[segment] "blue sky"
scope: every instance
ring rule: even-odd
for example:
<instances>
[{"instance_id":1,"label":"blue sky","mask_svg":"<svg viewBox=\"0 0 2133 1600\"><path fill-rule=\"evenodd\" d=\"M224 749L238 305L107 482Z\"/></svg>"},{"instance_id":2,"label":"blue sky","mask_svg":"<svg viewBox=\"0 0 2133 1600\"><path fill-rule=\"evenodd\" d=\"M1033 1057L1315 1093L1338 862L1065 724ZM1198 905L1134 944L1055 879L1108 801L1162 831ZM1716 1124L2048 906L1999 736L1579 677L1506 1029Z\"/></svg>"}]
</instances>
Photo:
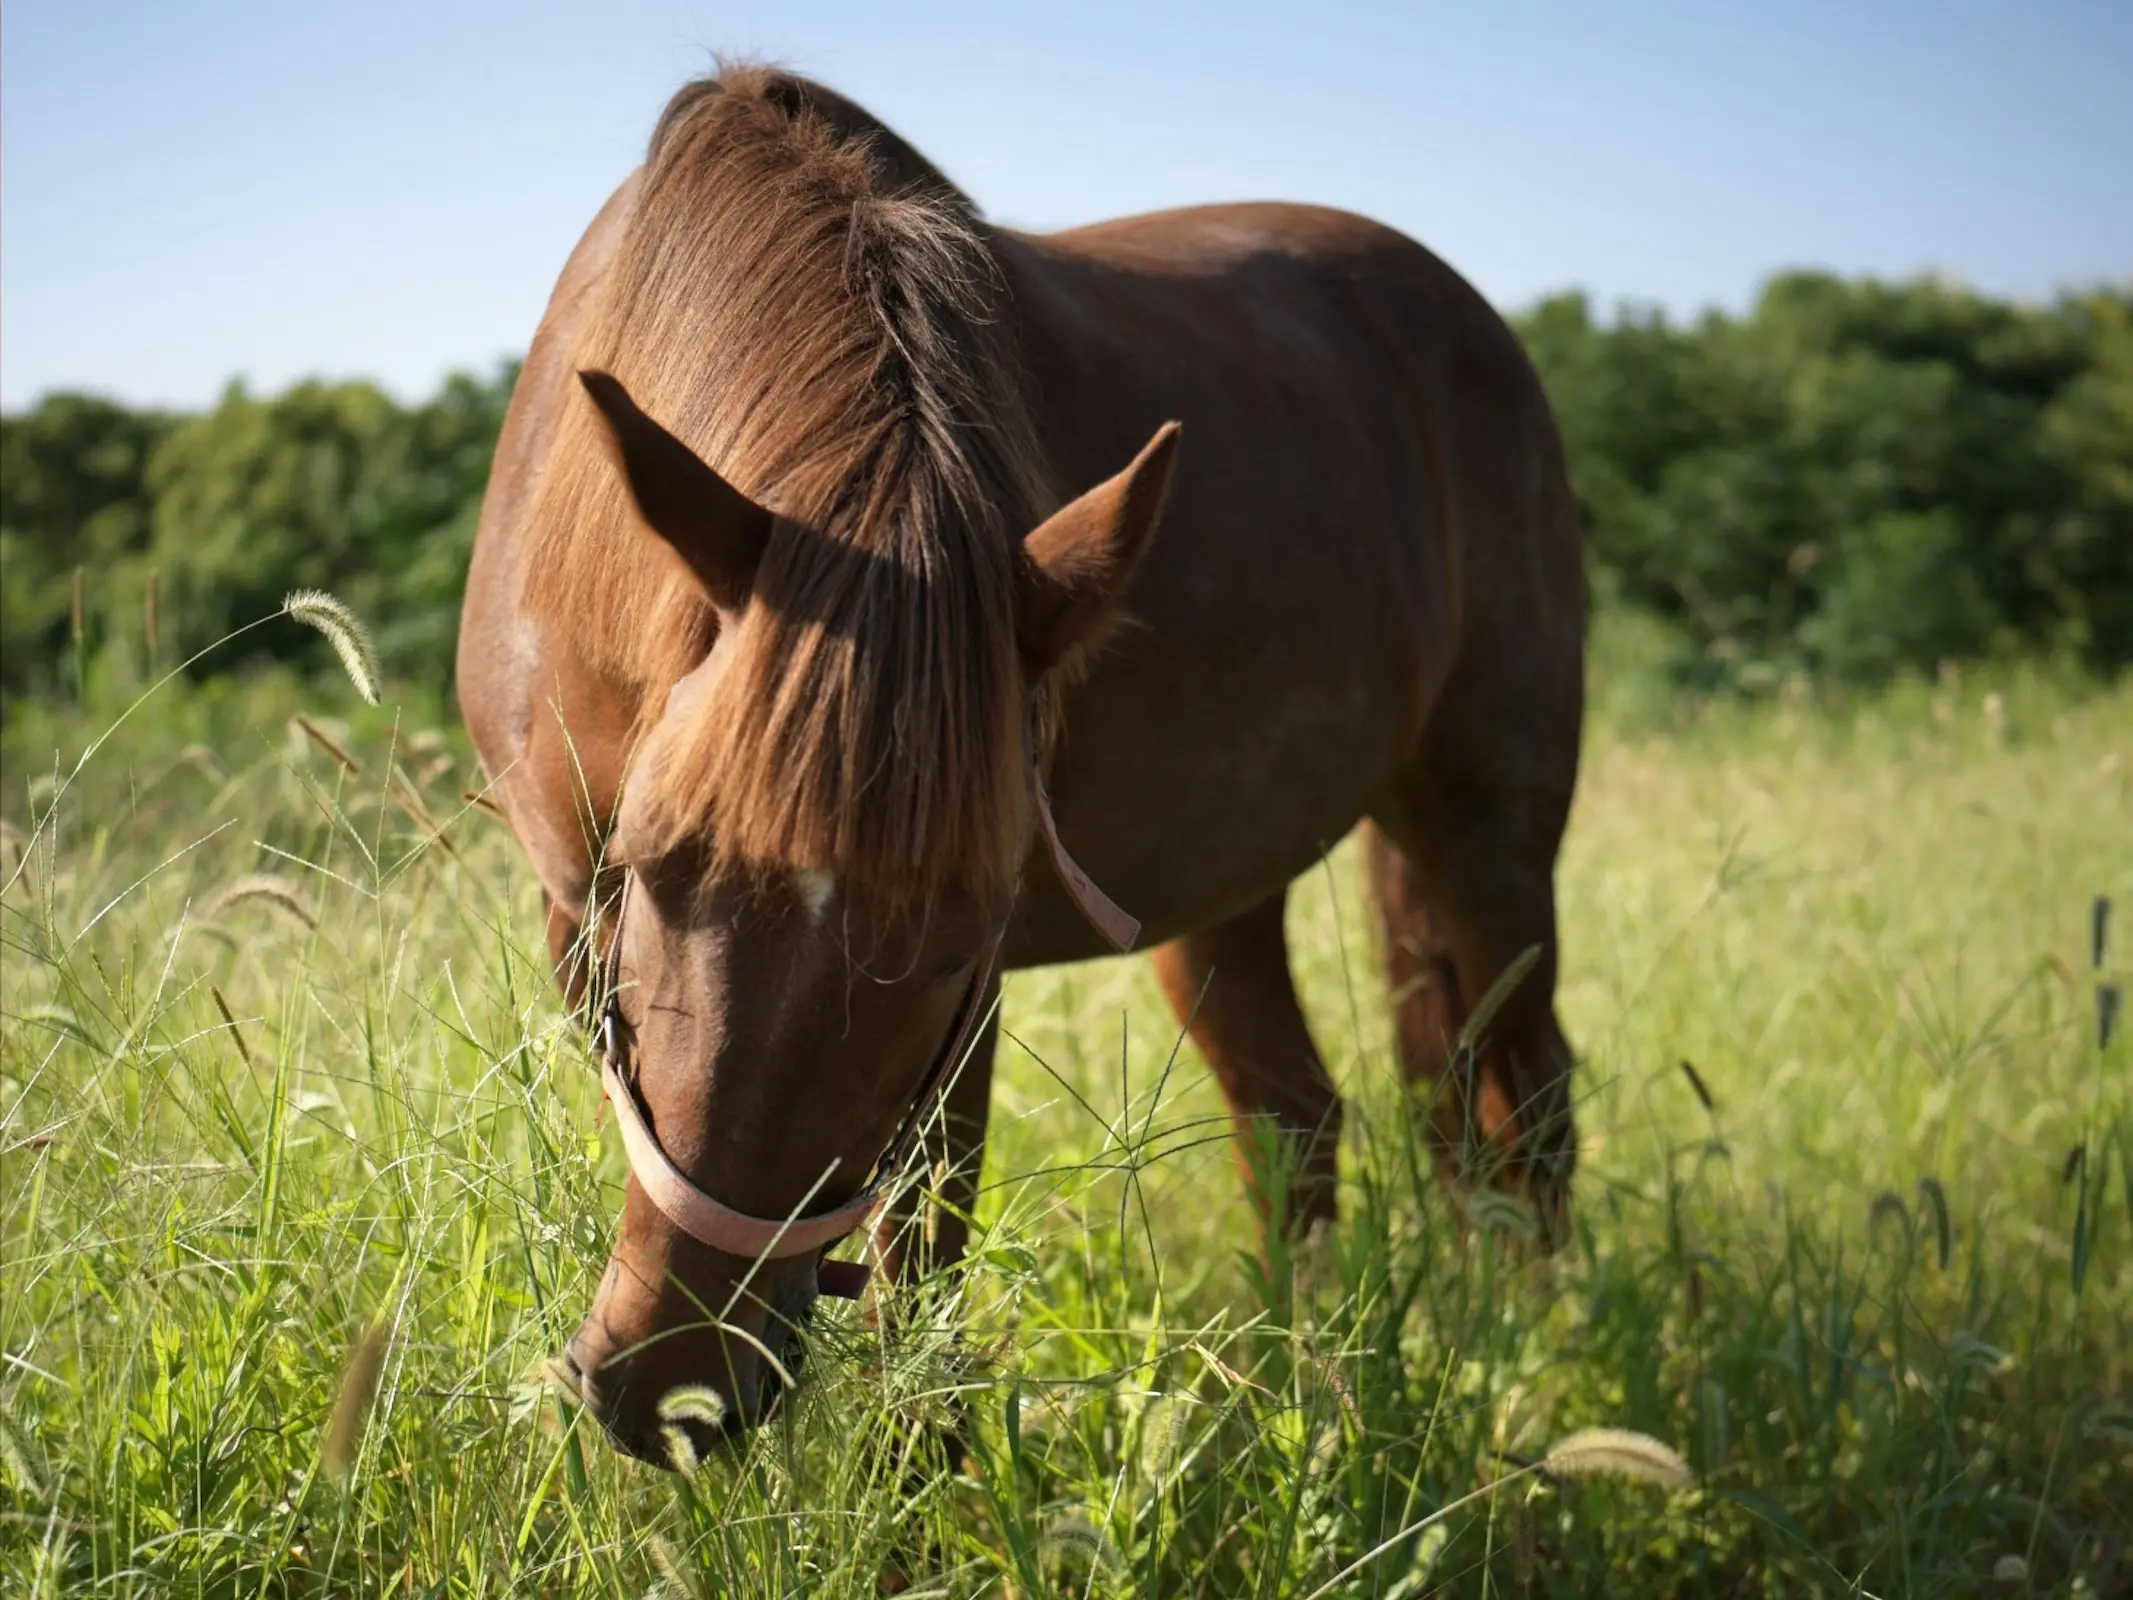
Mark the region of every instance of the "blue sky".
<instances>
[{"instance_id":1,"label":"blue sky","mask_svg":"<svg viewBox=\"0 0 2133 1600\"><path fill-rule=\"evenodd\" d=\"M1792 264L1895 276L1938 270L1995 293L2045 298L2061 285L2133 277L2133 3L1804 3L1162 4L715 4L705 0L363 0L8 1L0 11L0 405L13 408L59 386L182 406L206 403L232 375L271 390L305 374L373 377L404 397L523 349L568 246L637 154L665 96L720 49L783 59L854 95L912 139L1002 221L1041 228L1211 198L1304 198L1373 213L1430 244L1507 309L1571 285L1688 314L1710 304L1742 308L1765 275Z\"/></svg>"}]
</instances>

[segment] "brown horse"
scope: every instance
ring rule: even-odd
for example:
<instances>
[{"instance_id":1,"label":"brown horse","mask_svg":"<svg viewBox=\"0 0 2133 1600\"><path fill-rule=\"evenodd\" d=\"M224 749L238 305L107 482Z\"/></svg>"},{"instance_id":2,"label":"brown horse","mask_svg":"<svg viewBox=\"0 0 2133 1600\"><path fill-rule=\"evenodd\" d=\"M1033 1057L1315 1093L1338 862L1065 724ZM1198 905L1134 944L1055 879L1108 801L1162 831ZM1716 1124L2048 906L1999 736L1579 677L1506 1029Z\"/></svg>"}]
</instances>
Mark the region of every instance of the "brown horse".
<instances>
[{"instance_id":1,"label":"brown horse","mask_svg":"<svg viewBox=\"0 0 2133 1600\"><path fill-rule=\"evenodd\" d=\"M626 1450L662 1457L659 1399L680 1383L710 1385L731 1428L755 1422L778 1393L781 1349L817 1294L823 1244L872 1199L868 1176L946 1081L924 1152L944 1168L931 1260L961 1251L987 1113L998 971L1106 954L1071 860L1035 845L1052 824L1092 879L1143 920L1163 987L1244 1126L1270 1121L1287 1143L1278 1227L1331 1216L1341 1106L1301 1016L1285 957L1285 886L1363 820L1407 1076L1437 1089L1428 1125L1443 1169L1512 1185L1558 1221L1574 1157L1566 1047L1556 1024L1553 868L1576 774L1582 695L1581 540L1552 414L1513 334L1466 282L1408 238L1351 214L1271 203L1182 210L1037 237L991 225L925 158L849 101L789 74L733 67L683 89L564 269L511 402L469 572L458 693L496 794L545 891L557 978L576 1002L596 1004L634 1167L609 1268L570 1352L587 1403ZM1526 969L1472 1050L1454 1048L1470 1006L1522 962ZM912 1270L897 1208L874 1235L885 1269ZM959 1075L942 1075L950 1035L971 1036Z\"/></svg>"}]
</instances>

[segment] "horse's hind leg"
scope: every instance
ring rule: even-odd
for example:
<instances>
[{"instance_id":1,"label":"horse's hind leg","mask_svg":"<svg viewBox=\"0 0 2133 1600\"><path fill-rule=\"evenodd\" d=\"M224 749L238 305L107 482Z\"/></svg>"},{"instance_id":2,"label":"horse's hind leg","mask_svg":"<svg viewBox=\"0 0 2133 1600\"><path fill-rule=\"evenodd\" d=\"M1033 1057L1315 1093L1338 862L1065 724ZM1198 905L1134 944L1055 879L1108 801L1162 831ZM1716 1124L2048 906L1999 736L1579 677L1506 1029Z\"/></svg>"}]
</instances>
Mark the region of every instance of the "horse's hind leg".
<instances>
[{"instance_id":1,"label":"horse's hind leg","mask_svg":"<svg viewBox=\"0 0 2133 1600\"><path fill-rule=\"evenodd\" d=\"M1366 822L1360 829L1366 876L1378 913L1379 944L1390 993L1397 1057L1403 1080L1412 1085L1441 1083L1451 1068L1455 1045L1469 1012L1454 960L1430 909L1421 877L1407 855L1374 823Z\"/></svg>"},{"instance_id":2,"label":"horse's hind leg","mask_svg":"<svg viewBox=\"0 0 2133 1600\"><path fill-rule=\"evenodd\" d=\"M1575 706L1567 738L1538 739L1535 731L1440 717L1420 755L1395 781L1366 846L1382 919L1403 1075L1434 1087L1428 1130L1439 1170L1456 1184L1482 1178L1528 1194L1539 1203L1552 1236L1561 1227L1577 1148L1569 1095L1570 1055L1553 1011L1558 959L1553 873L1575 775ZM1456 1047L1470 1014L1530 949L1533 964L1504 996L1470 1052Z\"/></svg>"},{"instance_id":3,"label":"horse's hind leg","mask_svg":"<svg viewBox=\"0 0 2133 1600\"><path fill-rule=\"evenodd\" d=\"M1335 1177L1341 1115L1340 1099L1319 1057L1298 1004L1288 963L1283 918L1285 894L1277 894L1226 923L1163 944L1153 955L1155 970L1171 1007L1219 1080L1240 1137L1239 1156L1263 1219L1273 1229L1302 1232L1336 1214ZM1270 1128L1284 1168L1279 1175L1261 1170Z\"/></svg>"}]
</instances>

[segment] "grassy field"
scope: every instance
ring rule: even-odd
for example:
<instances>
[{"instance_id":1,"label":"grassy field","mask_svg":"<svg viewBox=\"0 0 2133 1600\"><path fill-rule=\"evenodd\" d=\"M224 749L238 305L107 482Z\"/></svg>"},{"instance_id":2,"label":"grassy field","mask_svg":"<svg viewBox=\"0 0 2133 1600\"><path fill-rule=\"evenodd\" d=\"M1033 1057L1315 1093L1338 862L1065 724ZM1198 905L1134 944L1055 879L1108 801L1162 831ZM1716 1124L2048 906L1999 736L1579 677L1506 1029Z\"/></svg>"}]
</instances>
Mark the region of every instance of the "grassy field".
<instances>
[{"instance_id":1,"label":"grassy field","mask_svg":"<svg viewBox=\"0 0 2133 1600\"><path fill-rule=\"evenodd\" d=\"M2092 902L2109 895L2133 918L2133 687L2074 689L2016 672L1829 706L1804 695L1701 708L1625 682L1603 686L1561 885L1583 1151L1574 1246L1542 1262L1495 1210L1470 1229L1417 1169L1350 849L1298 884L1290 908L1307 1009L1351 1104L1341 1229L1267 1283L1212 1090L1137 962L1019 975L1009 983L982 1239L968 1277L909 1297L886 1340L844 1306L820 1318L806 1399L735 1458L663 1475L614 1457L540 1380L603 1266L622 1166L594 1119L597 1079L546 980L530 880L503 830L457 803L470 778L458 736L322 688L298 709L273 682L158 695L64 781L101 718L36 707L8 729L0 1122L0 1591L26 1595L712 1595L2133 1594L2133 1109L2126 1039L2098 1047L2098 985L2124 981L2133 927L2093 966ZM1591 1427L1637 1429L1687 1458L1689 1482L1670 1486L1547 1452ZM972 1459L942 1471L936 1424L962 1413Z\"/></svg>"}]
</instances>

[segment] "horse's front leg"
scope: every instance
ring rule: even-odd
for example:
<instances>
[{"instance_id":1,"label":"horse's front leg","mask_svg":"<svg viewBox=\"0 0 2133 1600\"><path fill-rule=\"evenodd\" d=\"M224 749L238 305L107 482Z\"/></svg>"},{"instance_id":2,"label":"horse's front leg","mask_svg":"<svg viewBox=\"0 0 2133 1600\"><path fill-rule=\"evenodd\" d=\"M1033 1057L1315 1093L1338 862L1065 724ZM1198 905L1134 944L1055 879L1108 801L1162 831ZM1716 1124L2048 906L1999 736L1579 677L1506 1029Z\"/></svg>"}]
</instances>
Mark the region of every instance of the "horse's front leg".
<instances>
[{"instance_id":1,"label":"horse's front leg","mask_svg":"<svg viewBox=\"0 0 2133 1600\"><path fill-rule=\"evenodd\" d=\"M878 1217L874 1234L875 1261L883 1277L906 1285L959 1263L968 1244L969 1220L977 1201L998 1033L998 975L983 1002L987 1013L963 1063L951 1069L951 1080L924 1128L913 1163L911 1178ZM938 1198L930 1206L932 1229L925 1229L918 1198L926 1188Z\"/></svg>"},{"instance_id":2,"label":"horse's front leg","mask_svg":"<svg viewBox=\"0 0 2133 1600\"><path fill-rule=\"evenodd\" d=\"M1283 891L1223 924L1175 939L1153 952L1155 970L1169 1004L1212 1069L1227 1100L1238 1137L1238 1154L1267 1236L1265 1258L1271 1266L1286 1239L1306 1237L1336 1215L1337 1154L1342 1124L1341 1101L1311 1038L1297 998L1286 951Z\"/></svg>"}]
</instances>

